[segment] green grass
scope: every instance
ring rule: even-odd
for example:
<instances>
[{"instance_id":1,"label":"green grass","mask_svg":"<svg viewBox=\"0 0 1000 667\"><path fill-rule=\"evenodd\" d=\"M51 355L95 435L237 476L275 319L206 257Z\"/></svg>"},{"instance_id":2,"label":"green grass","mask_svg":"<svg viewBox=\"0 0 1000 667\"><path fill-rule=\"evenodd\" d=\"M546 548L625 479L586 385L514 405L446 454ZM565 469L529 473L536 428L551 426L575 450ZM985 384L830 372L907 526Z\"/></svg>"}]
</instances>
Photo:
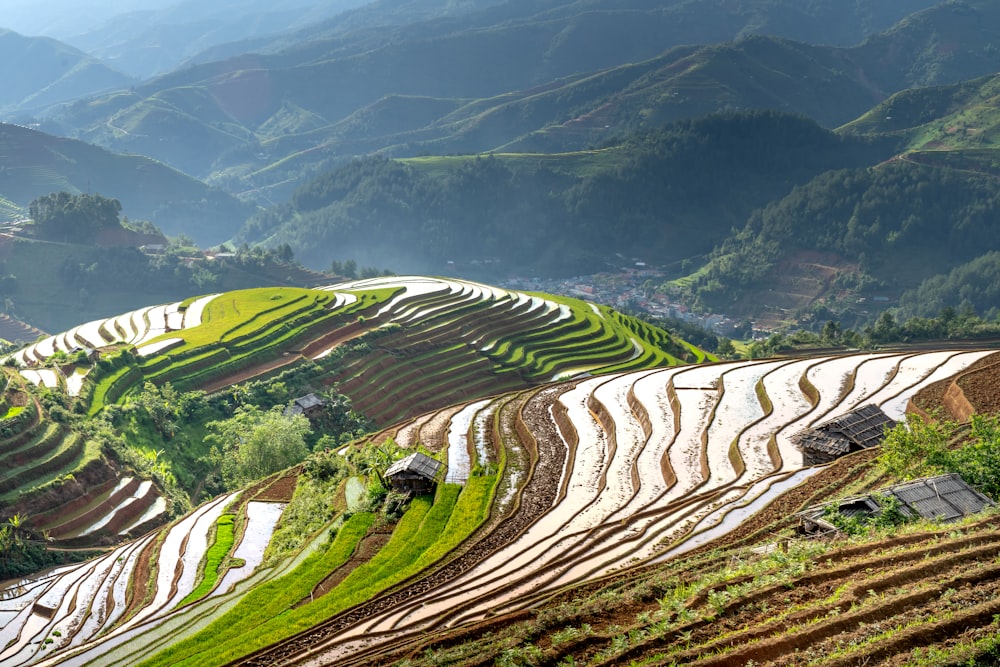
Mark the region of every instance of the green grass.
<instances>
[{"instance_id":1,"label":"green grass","mask_svg":"<svg viewBox=\"0 0 1000 667\"><path fill-rule=\"evenodd\" d=\"M7 502L23 494L43 494L49 486L61 484L64 477L69 474L74 474L84 468L92 462L101 458L101 444L94 440L88 440L83 446L79 454L64 466L56 470L42 474L30 480L30 491L21 487L0 495L0 501ZM76 442L67 442L67 448L61 448L60 454ZM72 441L74 433L65 440Z\"/></svg>"},{"instance_id":2,"label":"green grass","mask_svg":"<svg viewBox=\"0 0 1000 667\"><path fill-rule=\"evenodd\" d=\"M314 307L319 307L331 298L331 294L303 288L261 288L228 292L210 301L204 311L201 324L195 327L165 334L161 338L182 338L184 344L172 349L168 355L173 357L195 348L217 343L221 341L234 338L252 322L257 322L257 328L264 328L290 311L294 311L297 304L304 299L312 299Z\"/></svg>"},{"instance_id":3,"label":"green grass","mask_svg":"<svg viewBox=\"0 0 1000 667\"><path fill-rule=\"evenodd\" d=\"M23 412L25 408L24 406L12 406L7 410L6 414L0 417L0 421L14 418Z\"/></svg>"},{"instance_id":4,"label":"green grass","mask_svg":"<svg viewBox=\"0 0 1000 667\"><path fill-rule=\"evenodd\" d=\"M341 526L329 548L311 555L297 568L284 576L261 585L247 593L233 608L196 635L171 647L141 664L170 666L179 665L206 665L226 661L220 656L228 641L242 646L259 636L259 628L267 624L277 616L290 613L296 603L309 596L313 589L332 571L347 561L374 521L374 514L360 513L353 516ZM248 645L246 651L253 650Z\"/></svg>"},{"instance_id":5,"label":"green grass","mask_svg":"<svg viewBox=\"0 0 1000 667\"><path fill-rule=\"evenodd\" d=\"M220 569L233 546L235 538L234 531L235 514L223 514L218 518L216 525L215 538L213 543L206 552L202 579L196 588L180 602L179 607L199 599L210 592L215 586L221 574Z\"/></svg>"},{"instance_id":6,"label":"green grass","mask_svg":"<svg viewBox=\"0 0 1000 667\"><path fill-rule=\"evenodd\" d=\"M323 576L309 560L289 575L250 593L247 599L265 589L289 579L289 590L275 591L266 611L245 609L241 615L230 617L244 606L243 601L229 614L195 637L155 657L148 665L203 665L220 664L304 630L333 615L367 600L433 564L466 539L487 518L497 482L497 476L470 478L467 486L441 485L435 499L424 497L416 498L395 529L389 543L368 562L358 567L330 593L298 608L291 608L294 603L307 597ZM336 548L349 523L341 529L331 551ZM226 641L239 636L239 642Z\"/></svg>"}]
</instances>

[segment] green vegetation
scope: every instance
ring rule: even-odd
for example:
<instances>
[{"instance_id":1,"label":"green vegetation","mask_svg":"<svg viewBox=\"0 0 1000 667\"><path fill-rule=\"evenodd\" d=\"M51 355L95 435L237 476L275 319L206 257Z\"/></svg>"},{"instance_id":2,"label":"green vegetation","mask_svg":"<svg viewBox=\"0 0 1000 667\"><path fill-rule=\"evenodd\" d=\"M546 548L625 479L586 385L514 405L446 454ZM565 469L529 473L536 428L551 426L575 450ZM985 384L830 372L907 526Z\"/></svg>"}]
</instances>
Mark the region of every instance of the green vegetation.
<instances>
[{"instance_id":1,"label":"green vegetation","mask_svg":"<svg viewBox=\"0 0 1000 667\"><path fill-rule=\"evenodd\" d=\"M235 537L234 532L234 522L236 518L234 514L222 514L216 522L214 538L206 552L202 567L202 578L197 587L180 602L178 606L183 606L201 598L213 589L224 570L223 565L233 546Z\"/></svg>"},{"instance_id":2,"label":"green vegetation","mask_svg":"<svg viewBox=\"0 0 1000 667\"><path fill-rule=\"evenodd\" d=\"M143 665L204 665L223 652L239 653L246 636L255 636L260 628L273 621L276 616L291 614L295 604L308 597L312 591L328 574L347 561L376 518L371 513L358 513L346 520L336 532L336 536L328 547L307 557L299 567L282 577L256 587L241 599L232 610L210 624L207 628L190 639L177 643ZM241 645L225 647L230 642Z\"/></svg>"},{"instance_id":3,"label":"green vegetation","mask_svg":"<svg viewBox=\"0 0 1000 667\"><path fill-rule=\"evenodd\" d=\"M121 229L119 215L121 211L121 204L118 200L106 198L99 195L82 194L74 196L67 192L58 192L35 199L29 204L28 213L34 224L33 229L38 236L52 240L80 242L95 238L108 229L112 230Z\"/></svg>"},{"instance_id":4,"label":"green vegetation","mask_svg":"<svg viewBox=\"0 0 1000 667\"><path fill-rule=\"evenodd\" d=\"M299 463L307 457L306 436L311 429L308 419L302 415L285 416L280 406L265 412L251 406L244 406L237 409L233 417L223 421L209 422L207 428L211 433L206 439L213 444L212 458L218 462L223 482L228 488L233 489Z\"/></svg>"},{"instance_id":5,"label":"green vegetation","mask_svg":"<svg viewBox=\"0 0 1000 667\"><path fill-rule=\"evenodd\" d=\"M862 535L877 531L889 530L906 522L911 518L900 510L901 504L898 498L890 494L876 494L872 495L880 507L879 512L872 514L861 514L853 516L846 516L840 513L835 504L830 506L824 514L823 518L847 535Z\"/></svg>"},{"instance_id":6,"label":"green vegetation","mask_svg":"<svg viewBox=\"0 0 1000 667\"><path fill-rule=\"evenodd\" d=\"M381 159L360 160L315 178L294 193L289 207L269 210L252 218L241 233L241 240L289 243L303 262L327 264L317 254L337 232L339 254L376 265L381 257L422 257L421 263L395 266L399 270L430 271L453 259L466 274L485 268L462 264L462 258L500 258L503 269L544 274L576 272L616 252L666 263L707 252L733 225L742 225L753 209L785 194L791 184L802 183L828 169L867 165L890 155L889 146L851 138L843 139L802 118L764 111L675 122L665 128L631 136L618 150L599 154L604 168L597 169L574 153L567 156L570 166L555 166L554 159L532 160L503 155L437 162L434 169ZM472 217L479 222L473 227L465 223ZM715 183L728 184L722 192Z\"/></svg>"},{"instance_id":7,"label":"green vegetation","mask_svg":"<svg viewBox=\"0 0 1000 667\"><path fill-rule=\"evenodd\" d=\"M365 512L355 514L337 530L337 536L327 552L311 556L292 573L252 591L235 608L198 635L163 652L147 664L200 664L225 661L294 633L366 599L425 569L442 558L471 535L488 516L498 481L498 475L471 477L465 486L442 485L434 499L423 497L415 499L399 520L387 545L368 561L359 566L331 592L313 599L311 593L326 573L333 571L349 545L351 549L361 539L356 527L362 520L366 528L373 520L373 515ZM301 535L310 530L304 522L309 511L328 512L329 497L320 497L343 478L342 471L332 471L329 466L330 455L316 454L310 461L307 474L281 523L293 525L294 534ZM240 636L239 645L227 644L227 639ZM264 605L264 610L243 604ZM267 589L273 597L261 595Z\"/></svg>"},{"instance_id":8,"label":"green vegetation","mask_svg":"<svg viewBox=\"0 0 1000 667\"><path fill-rule=\"evenodd\" d=\"M968 427L945 420L927 420L916 414L908 414L905 422L890 431L883 443L879 463L887 473L898 479L910 479L927 475L957 472L969 484L994 499L1000 499L1000 415L973 415ZM953 447L951 443L958 437L961 446Z\"/></svg>"}]
</instances>

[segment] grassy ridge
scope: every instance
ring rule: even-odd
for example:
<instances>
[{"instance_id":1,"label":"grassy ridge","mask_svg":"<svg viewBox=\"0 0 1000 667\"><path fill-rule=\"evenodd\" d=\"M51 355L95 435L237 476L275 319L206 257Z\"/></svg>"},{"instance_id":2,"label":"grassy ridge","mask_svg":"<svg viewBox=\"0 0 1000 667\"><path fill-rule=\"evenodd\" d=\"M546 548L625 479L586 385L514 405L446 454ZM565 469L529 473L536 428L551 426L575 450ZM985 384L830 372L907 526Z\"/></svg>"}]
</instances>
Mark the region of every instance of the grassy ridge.
<instances>
[{"instance_id":1,"label":"grassy ridge","mask_svg":"<svg viewBox=\"0 0 1000 667\"><path fill-rule=\"evenodd\" d=\"M223 514L217 519L214 541L206 552L202 580L177 606L183 606L202 597L212 590L218 581L222 564L232 548L235 540L234 529L235 514Z\"/></svg>"}]
</instances>

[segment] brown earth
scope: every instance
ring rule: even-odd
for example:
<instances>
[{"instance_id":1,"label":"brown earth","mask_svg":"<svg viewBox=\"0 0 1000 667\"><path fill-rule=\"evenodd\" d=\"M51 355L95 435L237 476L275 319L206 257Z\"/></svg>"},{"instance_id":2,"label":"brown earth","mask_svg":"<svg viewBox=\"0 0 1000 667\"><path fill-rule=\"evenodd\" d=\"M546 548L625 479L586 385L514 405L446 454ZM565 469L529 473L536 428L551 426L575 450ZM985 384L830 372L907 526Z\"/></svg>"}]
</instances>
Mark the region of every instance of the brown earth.
<instances>
[{"instance_id":1,"label":"brown earth","mask_svg":"<svg viewBox=\"0 0 1000 667\"><path fill-rule=\"evenodd\" d=\"M835 254L809 250L793 251L772 267L760 284L764 286L748 293L742 304L763 304L763 306L754 306L754 310L741 310L738 304L730 314L736 316L752 316L756 327L768 330L776 328L788 322L795 312L808 307L816 301L834 293L833 281L840 275L847 275L860 271L857 264Z\"/></svg>"},{"instance_id":2,"label":"brown earth","mask_svg":"<svg viewBox=\"0 0 1000 667\"><path fill-rule=\"evenodd\" d=\"M298 479L298 473L280 477L256 494L253 499L259 501L282 502L290 502L296 488Z\"/></svg>"}]
</instances>

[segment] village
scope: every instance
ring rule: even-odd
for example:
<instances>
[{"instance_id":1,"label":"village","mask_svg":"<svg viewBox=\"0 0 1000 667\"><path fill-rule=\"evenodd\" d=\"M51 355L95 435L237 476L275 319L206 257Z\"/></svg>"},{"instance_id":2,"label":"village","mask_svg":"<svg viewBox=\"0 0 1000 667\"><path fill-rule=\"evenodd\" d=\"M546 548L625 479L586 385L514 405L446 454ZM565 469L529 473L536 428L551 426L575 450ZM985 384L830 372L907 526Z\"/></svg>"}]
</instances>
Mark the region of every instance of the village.
<instances>
[{"instance_id":1,"label":"village","mask_svg":"<svg viewBox=\"0 0 1000 667\"><path fill-rule=\"evenodd\" d=\"M643 313L661 318L681 320L715 334L732 338L742 338L751 334L745 322L736 321L723 314L695 312L686 304L671 300L669 295L659 292L656 288L668 279L664 271L644 267L640 261L635 268L625 268L615 272L603 272L594 274L553 279L513 277L500 282L501 286L511 289L542 292L579 298L610 306L624 312Z\"/></svg>"}]
</instances>

